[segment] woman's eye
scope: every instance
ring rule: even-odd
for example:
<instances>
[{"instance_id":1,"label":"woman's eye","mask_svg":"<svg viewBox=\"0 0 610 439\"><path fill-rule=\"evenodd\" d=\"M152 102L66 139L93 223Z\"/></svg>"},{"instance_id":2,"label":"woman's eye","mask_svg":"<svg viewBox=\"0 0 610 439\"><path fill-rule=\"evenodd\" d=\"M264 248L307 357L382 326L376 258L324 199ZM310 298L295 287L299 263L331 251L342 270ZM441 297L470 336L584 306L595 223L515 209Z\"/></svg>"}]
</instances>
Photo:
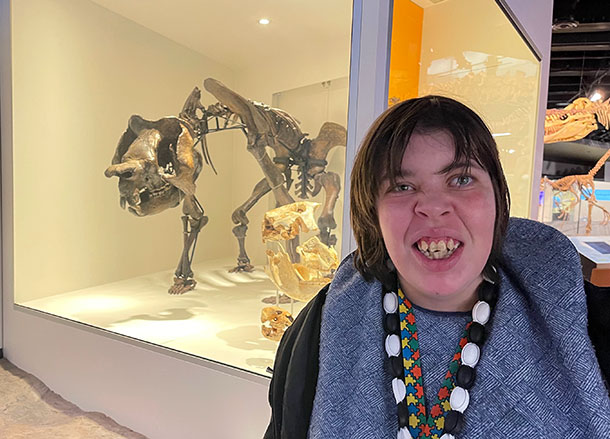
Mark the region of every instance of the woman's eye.
<instances>
[{"instance_id":1,"label":"woman's eye","mask_svg":"<svg viewBox=\"0 0 610 439\"><path fill-rule=\"evenodd\" d=\"M460 175L462 176L455 177L452 182L454 185L459 187L466 186L472 183L473 179L471 176L465 175Z\"/></svg>"},{"instance_id":2,"label":"woman's eye","mask_svg":"<svg viewBox=\"0 0 610 439\"><path fill-rule=\"evenodd\" d=\"M395 192L401 192L413 190L413 187L407 184L397 184L395 188L394 189Z\"/></svg>"}]
</instances>

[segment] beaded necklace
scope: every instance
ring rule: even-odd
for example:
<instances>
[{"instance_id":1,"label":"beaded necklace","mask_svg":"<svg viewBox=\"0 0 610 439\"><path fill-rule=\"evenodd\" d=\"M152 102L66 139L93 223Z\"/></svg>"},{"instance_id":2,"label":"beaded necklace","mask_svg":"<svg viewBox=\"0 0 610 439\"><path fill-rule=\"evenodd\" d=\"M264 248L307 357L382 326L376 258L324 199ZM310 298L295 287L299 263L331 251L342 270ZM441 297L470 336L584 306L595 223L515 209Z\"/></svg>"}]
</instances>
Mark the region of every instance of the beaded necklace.
<instances>
[{"instance_id":1,"label":"beaded necklace","mask_svg":"<svg viewBox=\"0 0 610 439\"><path fill-rule=\"evenodd\" d=\"M398 294L392 291L384 290L383 305L385 311L384 326L386 330L385 348L388 355L390 371L393 377L392 387L397 406L399 421L398 439L454 439L463 427L463 413L469 405L469 389L473 387L476 376L475 367L479 360L481 347L486 339L485 325L490 319L492 309L496 302L499 283L497 273L494 280L484 280L477 290L479 301L474 305L471 318L467 324L440 388L435 403L430 409L430 415L426 412L418 337L413 307L399 287Z\"/></svg>"}]
</instances>

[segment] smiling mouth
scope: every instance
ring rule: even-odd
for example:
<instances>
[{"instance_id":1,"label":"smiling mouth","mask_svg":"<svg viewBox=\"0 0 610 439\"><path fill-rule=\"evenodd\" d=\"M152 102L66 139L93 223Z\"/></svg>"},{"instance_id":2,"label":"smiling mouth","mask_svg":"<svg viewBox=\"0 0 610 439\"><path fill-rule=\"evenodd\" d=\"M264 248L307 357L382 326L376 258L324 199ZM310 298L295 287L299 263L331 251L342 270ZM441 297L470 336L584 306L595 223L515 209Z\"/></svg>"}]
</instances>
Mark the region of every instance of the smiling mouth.
<instances>
[{"instance_id":1,"label":"smiling mouth","mask_svg":"<svg viewBox=\"0 0 610 439\"><path fill-rule=\"evenodd\" d=\"M414 245L418 250L421 253L429 259L433 260L446 259L450 257L462 244L460 241L450 238L432 239L421 238Z\"/></svg>"}]
</instances>

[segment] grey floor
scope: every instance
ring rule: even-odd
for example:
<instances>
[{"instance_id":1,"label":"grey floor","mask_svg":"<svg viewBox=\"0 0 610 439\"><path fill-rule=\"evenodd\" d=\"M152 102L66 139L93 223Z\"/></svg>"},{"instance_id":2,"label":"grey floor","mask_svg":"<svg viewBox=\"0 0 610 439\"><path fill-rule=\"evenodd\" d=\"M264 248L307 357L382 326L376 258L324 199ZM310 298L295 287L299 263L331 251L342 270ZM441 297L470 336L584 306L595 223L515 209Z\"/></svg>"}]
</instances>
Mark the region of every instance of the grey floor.
<instances>
[{"instance_id":1,"label":"grey floor","mask_svg":"<svg viewBox=\"0 0 610 439\"><path fill-rule=\"evenodd\" d=\"M52 391L36 377L17 368L5 359L0 359L0 439L74 439L79 438L96 439L146 439L146 437L120 425L108 417L100 413L92 412L85 412Z\"/></svg>"}]
</instances>

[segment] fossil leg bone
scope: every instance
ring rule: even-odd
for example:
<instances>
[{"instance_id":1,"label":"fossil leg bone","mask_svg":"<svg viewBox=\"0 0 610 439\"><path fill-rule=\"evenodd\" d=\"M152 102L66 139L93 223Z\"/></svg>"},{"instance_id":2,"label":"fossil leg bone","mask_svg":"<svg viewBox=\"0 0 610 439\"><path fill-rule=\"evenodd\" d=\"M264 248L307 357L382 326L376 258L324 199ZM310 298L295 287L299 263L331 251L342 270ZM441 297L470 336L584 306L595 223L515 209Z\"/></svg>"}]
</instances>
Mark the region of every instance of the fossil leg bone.
<instances>
[{"instance_id":1,"label":"fossil leg bone","mask_svg":"<svg viewBox=\"0 0 610 439\"><path fill-rule=\"evenodd\" d=\"M168 290L169 294L176 295L185 293L191 290L196 286L196 282L193 277L192 267L191 266L195 247L198 235L202 227L206 225L208 221L208 217L203 214L204 212L195 196L191 195L185 198L183 206L184 215L182 217L184 242L182 254L177 268L175 272L174 285Z\"/></svg>"},{"instance_id":2,"label":"fossil leg bone","mask_svg":"<svg viewBox=\"0 0 610 439\"><path fill-rule=\"evenodd\" d=\"M235 268L231 269L230 272L237 272L242 271L251 272L254 268L251 264L245 248L245 239L249 221L247 213L258 201L261 197L270 192L271 189L266 179L264 178L256 184L250 197L232 213L232 222L237 225L233 229L233 233L237 239L239 247L238 264Z\"/></svg>"},{"instance_id":3,"label":"fossil leg bone","mask_svg":"<svg viewBox=\"0 0 610 439\"><path fill-rule=\"evenodd\" d=\"M266 152L266 147L274 141L269 138L273 136L274 130L272 125L259 108L250 101L228 88L218 81L208 77L204 82L204 88L214 96L220 103L239 116L246 127L247 149L254 157L262 170L269 189L274 195L277 205L281 206L295 201L288 192L284 175L281 169L276 166ZM244 246L243 240L245 240L246 224L240 221L234 232L240 246L240 254L238 258L238 265L231 271L241 271L249 267L249 261L245 264L245 258L241 259L246 253L242 255L241 251ZM256 196L253 192L252 205L265 194L260 194L255 201ZM262 185L259 190L263 189Z\"/></svg>"},{"instance_id":4,"label":"fossil leg bone","mask_svg":"<svg viewBox=\"0 0 610 439\"><path fill-rule=\"evenodd\" d=\"M314 196L316 193L316 188L323 187L325 192L325 199L320 216L317 221L320 239L323 243L329 246L334 246L337 241L337 237L330 232L337 227L334 217L334 211L341 187L340 179L339 175L333 172L323 172L315 175L315 181Z\"/></svg>"}]
</instances>

